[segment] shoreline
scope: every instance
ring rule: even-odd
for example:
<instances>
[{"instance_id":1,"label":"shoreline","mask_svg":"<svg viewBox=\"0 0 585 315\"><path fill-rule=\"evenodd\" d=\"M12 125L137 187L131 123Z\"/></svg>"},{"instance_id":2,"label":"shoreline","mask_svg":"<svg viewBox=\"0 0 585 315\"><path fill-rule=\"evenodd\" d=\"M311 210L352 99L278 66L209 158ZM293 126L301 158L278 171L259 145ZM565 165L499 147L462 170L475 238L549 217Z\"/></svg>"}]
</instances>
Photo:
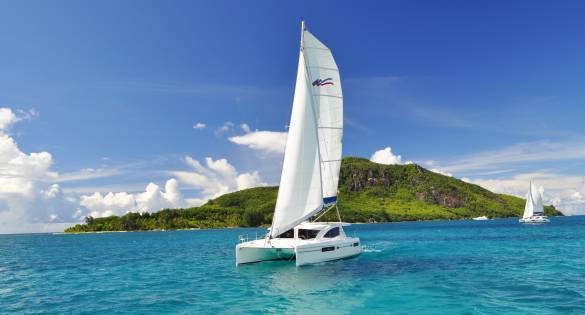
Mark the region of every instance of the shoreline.
<instances>
[{"instance_id":1,"label":"shoreline","mask_svg":"<svg viewBox=\"0 0 585 315\"><path fill-rule=\"evenodd\" d=\"M164 229L142 230L123 230L101 231L68 232L56 232L50 233L54 235L71 234L94 234L117 233L147 232L158 232L181 231L206 230L214 230L237 229L249 229L268 228L269 226L246 227L238 226L234 226L230 227L199 228ZM354 222L349 224L355 225L374 224L389 224L394 223L417 222L425 222L448 221L466 221L481 222L498 220L507 219L516 219L521 217L495 217L488 220L473 220L473 218L449 219L416 220L391 221L383 222ZM549 216L552 217L568 217L565 215L558 215L556 216Z\"/></svg>"}]
</instances>

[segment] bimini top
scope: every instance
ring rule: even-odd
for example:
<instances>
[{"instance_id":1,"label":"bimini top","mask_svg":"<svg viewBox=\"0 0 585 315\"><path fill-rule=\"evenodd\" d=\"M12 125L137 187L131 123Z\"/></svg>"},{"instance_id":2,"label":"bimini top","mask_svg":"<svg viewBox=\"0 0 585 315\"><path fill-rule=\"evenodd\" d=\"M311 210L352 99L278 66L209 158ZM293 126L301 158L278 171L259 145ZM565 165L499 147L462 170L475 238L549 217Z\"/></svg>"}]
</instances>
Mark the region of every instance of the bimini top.
<instances>
[{"instance_id":1,"label":"bimini top","mask_svg":"<svg viewBox=\"0 0 585 315\"><path fill-rule=\"evenodd\" d=\"M327 205L335 204L337 200L337 189L341 162L343 123L343 98L338 68L330 50L305 28L303 22L302 27L301 44L295 90L280 183L271 232L271 236L275 237L306 220Z\"/></svg>"}]
</instances>

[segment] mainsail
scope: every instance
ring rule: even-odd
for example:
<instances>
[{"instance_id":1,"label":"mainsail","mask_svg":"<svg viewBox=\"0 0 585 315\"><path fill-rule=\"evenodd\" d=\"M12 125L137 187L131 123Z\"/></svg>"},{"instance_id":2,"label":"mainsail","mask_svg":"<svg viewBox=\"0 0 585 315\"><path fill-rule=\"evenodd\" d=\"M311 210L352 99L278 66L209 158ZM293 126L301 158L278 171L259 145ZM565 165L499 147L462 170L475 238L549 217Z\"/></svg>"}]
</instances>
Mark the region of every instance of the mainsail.
<instances>
[{"instance_id":1,"label":"mainsail","mask_svg":"<svg viewBox=\"0 0 585 315\"><path fill-rule=\"evenodd\" d=\"M526 203L523 218L527 218L531 217L535 215L544 215L544 209L542 197L539 191L534 186L532 182L530 184L529 190L527 194Z\"/></svg>"},{"instance_id":2,"label":"mainsail","mask_svg":"<svg viewBox=\"0 0 585 315\"><path fill-rule=\"evenodd\" d=\"M295 90L278 196L270 236L275 237L299 224L314 215L326 206L335 204L337 199L337 190L341 161L343 122L343 99L338 68L330 50L305 28L303 22L302 26L301 45Z\"/></svg>"}]
</instances>

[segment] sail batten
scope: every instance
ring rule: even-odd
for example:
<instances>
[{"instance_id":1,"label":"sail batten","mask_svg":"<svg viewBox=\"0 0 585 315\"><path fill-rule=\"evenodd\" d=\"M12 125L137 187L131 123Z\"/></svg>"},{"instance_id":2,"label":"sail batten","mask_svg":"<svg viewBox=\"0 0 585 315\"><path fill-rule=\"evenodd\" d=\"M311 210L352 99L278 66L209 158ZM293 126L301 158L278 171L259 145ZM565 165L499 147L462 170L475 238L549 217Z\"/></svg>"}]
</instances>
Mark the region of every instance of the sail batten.
<instances>
[{"instance_id":1,"label":"sail batten","mask_svg":"<svg viewBox=\"0 0 585 315\"><path fill-rule=\"evenodd\" d=\"M341 145L343 129L343 99L338 68L329 49L302 26L301 46L293 104L277 201L270 236L275 237L306 220L327 206L336 203L341 159Z\"/></svg>"}]
</instances>

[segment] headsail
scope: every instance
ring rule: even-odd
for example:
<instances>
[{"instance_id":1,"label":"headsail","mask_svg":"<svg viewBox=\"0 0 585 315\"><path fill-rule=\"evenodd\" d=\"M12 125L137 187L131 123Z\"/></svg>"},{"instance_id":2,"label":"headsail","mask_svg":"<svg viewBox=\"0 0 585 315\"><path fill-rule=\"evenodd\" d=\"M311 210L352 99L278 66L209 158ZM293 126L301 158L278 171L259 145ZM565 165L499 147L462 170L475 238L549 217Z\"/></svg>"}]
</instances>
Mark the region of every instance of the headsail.
<instances>
[{"instance_id":1,"label":"headsail","mask_svg":"<svg viewBox=\"0 0 585 315\"><path fill-rule=\"evenodd\" d=\"M534 215L544 215L544 210L542 197L540 191L536 188L532 182L530 184L529 190L527 194L526 203L523 218L528 218Z\"/></svg>"},{"instance_id":2,"label":"headsail","mask_svg":"<svg viewBox=\"0 0 585 315\"><path fill-rule=\"evenodd\" d=\"M277 201L270 236L277 236L309 218L322 209L324 205L336 203L341 157L341 145L343 126L343 102L338 68L329 49L304 28L304 23L302 29L301 46L293 104Z\"/></svg>"},{"instance_id":3,"label":"headsail","mask_svg":"<svg viewBox=\"0 0 585 315\"><path fill-rule=\"evenodd\" d=\"M534 204L532 198L532 183L526 196L526 200L525 209L523 214L523 218L527 218L532 217L532 216L534 212Z\"/></svg>"}]
</instances>

